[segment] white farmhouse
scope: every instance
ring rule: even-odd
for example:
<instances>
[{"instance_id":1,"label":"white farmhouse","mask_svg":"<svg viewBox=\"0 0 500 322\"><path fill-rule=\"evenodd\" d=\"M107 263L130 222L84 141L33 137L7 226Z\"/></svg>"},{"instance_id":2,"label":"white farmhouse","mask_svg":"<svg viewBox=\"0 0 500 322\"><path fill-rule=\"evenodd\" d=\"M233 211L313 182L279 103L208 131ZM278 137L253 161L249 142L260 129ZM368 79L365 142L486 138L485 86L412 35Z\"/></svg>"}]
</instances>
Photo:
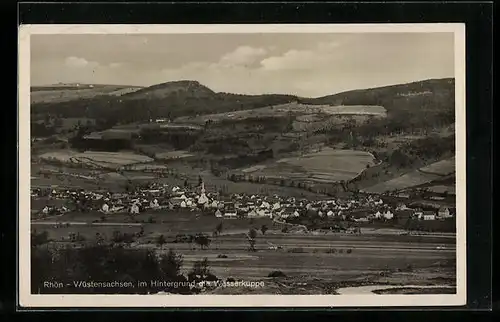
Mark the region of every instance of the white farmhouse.
<instances>
[{"instance_id":1,"label":"white farmhouse","mask_svg":"<svg viewBox=\"0 0 500 322\"><path fill-rule=\"evenodd\" d=\"M384 218L389 220L392 219L393 219L394 215L391 211L387 210L383 215Z\"/></svg>"},{"instance_id":2,"label":"white farmhouse","mask_svg":"<svg viewBox=\"0 0 500 322\"><path fill-rule=\"evenodd\" d=\"M133 204L130 209L130 213L133 214L139 214L139 208L138 204Z\"/></svg>"},{"instance_id":3,"label":"white farmhouse","mask_svg":"<svg viewBox=\"0 0 500 322\"><path fill-rule=\"evenodd\" d=\"M184 201L183 199L181 203L180 204L181 209L182 208L186 208L187 206L185 199Z\"/></svg>"},{"instance_id":4,"label":"white farmhouse","mask_svg":"<svg viewBox=\"0 0 500 322\"><path fill-rule=\"evenodd\" d=\"M157 199L155 199L151 201L150 204L150 208L156 209L159 208L159 204Z\"/></svg>"},{"instance_id":5,"label":"white farmhouse","mask_svg":"<svg viewBox=\"0 0 500 322\"><path fill-rule=\"evenodd\" d=\"M219 218L223 217L222 213L218 208L215 212L215 216L218 218Z\"/></svg>"},{"instance_id":6,"label":"white farmhouse","mask_svg":"<svg viewBox=\"0 0 500 322\"><path fill-rule=\"evenodd\" d=\"M451 214L449 208L443 207L441 208L440 208L438 212L438 216L441 218L449 218L453 216Z\"/></svg>"},{"instance_id":7,"label":"white farmhouse","mask_svg":"<svg viewBox=\"0 0 500 322\"><path fill-rule=\"evenodd\" d=\"M232 210L229 210L224 213L224 218L229 219L235 219L237 218L237 214L236 211Z\"/></svg>"},{"instance_id":8,"label":"white farmhouse","mask_svg":"<svg viewBox=\"0 0 500 322\"><path fill-rule=\"evenodd\" d=\"M106 213L109 212L109 208L108 204L104 203L101 208L102 212Z\"/></svg>"},{"instance_id":9,"label":"white farmhouse","mask_svg":"<svg viewBox=\"0 0 500 322\"><path fill-rule=\"evenodd\" d=\"M252 210L248 212L247 217L250 218L254 218L258 217L258 213L254 210Z\"/></svg>"},{"instance_id":10,"label":"white farmhouse","mask_svg":"<svg viewBox=\"0 0 500 322\"><path fill-rule=\"evenodd\" d=\"M263 201L260 206L261 209L269 209L271 207L269 203L265 201Z\"/></svg>"},{"instance_id":11,"label":"white farmhouse","mask_svg":"<svg viewBox=\"0 0 500 322\"><path fill-rule=\"evenodd\" d=\"M47 206L45 206L42 211L42 213L47 214L49 213L49 207Z\"/></svg>"}]
</instances>

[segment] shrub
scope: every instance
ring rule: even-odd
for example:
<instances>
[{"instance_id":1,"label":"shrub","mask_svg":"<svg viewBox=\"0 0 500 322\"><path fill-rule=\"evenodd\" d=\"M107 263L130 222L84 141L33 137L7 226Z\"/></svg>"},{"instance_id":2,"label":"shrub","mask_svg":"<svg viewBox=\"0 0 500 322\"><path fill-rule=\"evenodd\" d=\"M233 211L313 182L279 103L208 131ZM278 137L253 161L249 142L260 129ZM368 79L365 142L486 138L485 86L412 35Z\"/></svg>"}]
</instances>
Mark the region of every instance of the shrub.
<instances>
[{"instance_id":1,"label":"shrub","mask_svg":"<svg viewBox=\"0 0 500 322\"><path fill-rule=\"evenodd\" d=\"M220 254L216 257L219 258L228 258L228 256L224 254Z\"/></svg>"},{"instance_id":2,"label":"shrub","mask_svg":"<svg viewBox=\"0 0 500 322\"><path fill-rule=\"evenodd\" d=\"M347 249L347 251L345 251L349 254L352 253L352 249Z\"/></svg>"},{"instance_id":3,"label":"shrub","mask_svg":"<svg viewBox=\"0 0 500 322\"><path fill-rule=\"evenodd\" d=\"M269 277L273 278L286 277L286 274L281 271L273 271L269 273L268 276Z\"/></svg>"}]
</instances>

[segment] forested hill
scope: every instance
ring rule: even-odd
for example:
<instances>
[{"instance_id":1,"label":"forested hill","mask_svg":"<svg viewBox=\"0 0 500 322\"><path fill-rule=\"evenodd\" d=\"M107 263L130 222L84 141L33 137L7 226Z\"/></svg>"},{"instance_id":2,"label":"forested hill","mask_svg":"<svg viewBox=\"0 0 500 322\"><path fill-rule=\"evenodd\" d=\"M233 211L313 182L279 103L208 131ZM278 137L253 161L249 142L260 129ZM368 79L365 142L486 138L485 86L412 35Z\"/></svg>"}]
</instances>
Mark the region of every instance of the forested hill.
<instances>
[{"instance_id":1,"label":"forested hill","mask_svg":"<svg viewBox=\"0 0 500 322\"><path fill-rule=\"evenodd\" d=\"M244 110L298 101L309 104L350 105L380 105L386 108L390 116L398 114L398 118L412 119L419 121L428 116L452 120L454 116L454 79L436 79L406 84L369 89L351 91L317 98L301 98L291 95L272 94L262 95L245 95L215 92L196 81L181 81L164 83L140 89L136 91L119 96L102 95L91 98L74 100L62 102L48 102L32 104L31 113L38 116L49 114L63 118L76 117L85 117L104 120L109 124L123 123L146 120L151 118L166 117L170 118Z\"/></svg>"},{"instance_id":2,"label":"forested hill","mask_svg":"<svg viewBox=\"0 0 500 322\"><path fill-rule=\"evenodd\" d=\"M366 89L354 90L312 99L305 98L300 101L311 104L346 105L375 105L384 106L390 114L403 111L412 112L418 111L423 113L454 109L455 93L455 82L454 78L445 78L443 79L433 79L405 84L395 85Z\"/></svg>"}]
</instances>

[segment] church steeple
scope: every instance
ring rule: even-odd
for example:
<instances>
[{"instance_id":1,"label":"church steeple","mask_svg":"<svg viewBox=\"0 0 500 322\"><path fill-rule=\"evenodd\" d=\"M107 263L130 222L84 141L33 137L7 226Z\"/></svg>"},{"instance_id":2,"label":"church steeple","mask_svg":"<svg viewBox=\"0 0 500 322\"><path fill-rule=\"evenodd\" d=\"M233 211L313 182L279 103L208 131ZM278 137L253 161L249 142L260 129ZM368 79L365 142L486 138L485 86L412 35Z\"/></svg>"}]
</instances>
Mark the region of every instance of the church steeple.
<instances>
[{"instance_id":1,"label":"church steeple","mask_svg":"<svg viewBox=\"0 0 500 322\"><path fill-rule=\"evenodd\" d=\"M208 199L206 195L205 194L205 188L204 183L205 182L201 181L200 186L201 186L200 197L198 199L198 204L206 204L208 201Z\"/></svg>"}]
</instances>

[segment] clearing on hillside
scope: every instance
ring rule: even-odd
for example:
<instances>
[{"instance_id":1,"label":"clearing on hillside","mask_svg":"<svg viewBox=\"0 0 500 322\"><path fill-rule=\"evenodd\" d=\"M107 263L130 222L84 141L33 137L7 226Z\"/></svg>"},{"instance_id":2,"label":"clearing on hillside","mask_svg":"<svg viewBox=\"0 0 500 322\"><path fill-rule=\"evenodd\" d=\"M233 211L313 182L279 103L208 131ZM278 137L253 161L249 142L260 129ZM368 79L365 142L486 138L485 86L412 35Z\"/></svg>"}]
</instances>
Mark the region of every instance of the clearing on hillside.
<instances>
[{"instance_id":1,"label":"clearing on hillside","mask_svg":"<svg viewBox=\"0 0 500 322\"><path fill-rule=\"evenodd\" d=\"M82 163L86 165L92 166L92 165L104 167L118 167L138 163L144 163L153 161L153 159L143 155L136 154L132 152L108 152L86 151L82 153L69 150L59 150L61 151L48 152L40 155L40 159L49 161L53 160L70 163Z\"/></svg>"},{"instance_id":2,"label":"clearing on hillside","mask_svg":"<svg viewBox=\"0 0 500 322\"><path fill-rule=\"evenodd\" d=\"M348 150L340 150L329 148L324 148L323 150L301 156L281 159L272 164L264 166L263 165L255 166L242 170L242 172L256 176L284 178L288 178L306 181L325 182L335 182L352 179L369 166L375 165L374 158L370 153L362 151Z\"/></svg>"},{"instance_id":3,"label":"clearing on hillside","mask_svg":"<svg viewBox=\"0 0 500 322\"><path fill-rule=\"evenodd\" d=\"M234 120L232 121L243 120L249 118L286 116L290 113L297 114L306 114L310 117L315 114L325 115L329 116L338 115L351 115L385 117L386 115L386 109L381 106L363 106L359 105L345 106L313 105L294 103L289 103L287 104L277 105L254 109L243 110L226 113L211 114L194 117L180 117L174 120L177 122L186 122L200 124L204 124L208 121L218 122L226 120Z\"/></svg>"}]
</instances>

